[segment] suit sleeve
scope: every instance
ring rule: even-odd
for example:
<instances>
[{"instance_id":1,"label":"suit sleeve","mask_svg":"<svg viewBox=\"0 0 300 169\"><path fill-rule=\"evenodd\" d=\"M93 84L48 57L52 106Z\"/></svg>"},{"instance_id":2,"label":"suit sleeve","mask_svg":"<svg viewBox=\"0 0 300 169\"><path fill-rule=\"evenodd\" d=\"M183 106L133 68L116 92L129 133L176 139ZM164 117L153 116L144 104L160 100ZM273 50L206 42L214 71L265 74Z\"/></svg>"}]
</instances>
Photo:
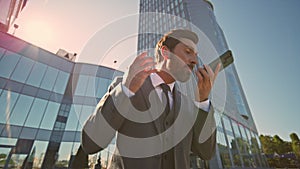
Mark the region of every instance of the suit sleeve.
<instances>
[{"instance_id":1,"label":"suit sleeve","mask_svg":"<svg viewBox=\"0 0 300 169\"><path fill-rule=\"evenodd\" d=\"M211 107L209 112L206 112L200 109L199 110L197 117L196 122L193 128L193 129L192 152L196 154L201 158L205 160L209 160L214 156L216 147L216 126L214 118L214 111L213 107Z\"/></svg>"},{"instance_id":2,"label":"suit sleeve","mask_svg":"<svg viewBox=\"0 0 300 169\"><path fill-rule=\"evenodd\" d=\"M130 101L129 99L122 89L121 83L122 79L120 78L115 78L117 79L113 82L108 91L102 98L98 104L93 114L88 118L83 127L81 138L81 145L85 152L90 154L95 153L99 151L108 146L108 145L114 137L116 132L122 125L124 121L124 116L120 112L124 113L128 113L128 106Z\"/></svg>"}]
</instances>

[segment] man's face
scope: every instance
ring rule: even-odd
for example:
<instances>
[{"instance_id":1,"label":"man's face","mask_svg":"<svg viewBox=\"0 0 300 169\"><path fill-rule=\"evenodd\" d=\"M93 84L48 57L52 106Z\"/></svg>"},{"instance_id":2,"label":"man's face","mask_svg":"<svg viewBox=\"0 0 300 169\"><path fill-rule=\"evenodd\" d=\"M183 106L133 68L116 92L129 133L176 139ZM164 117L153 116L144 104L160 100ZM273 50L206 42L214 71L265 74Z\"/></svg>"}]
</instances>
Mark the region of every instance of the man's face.
<instances>
[{"instance_id":1,"label":"man's face","mask_svg":"<svg viewBox=\"0 0 300 169\"><path fill-rule=\"evenodd\" d=\"M196 45L190 40L186 39L184 39L184 41L177 44L174 49L170 52L166 67L170 72L174 79L183 82L187 81L190 77L191 74L194 67L198 62L197 57Z\"/></svg>"}]
</instances>

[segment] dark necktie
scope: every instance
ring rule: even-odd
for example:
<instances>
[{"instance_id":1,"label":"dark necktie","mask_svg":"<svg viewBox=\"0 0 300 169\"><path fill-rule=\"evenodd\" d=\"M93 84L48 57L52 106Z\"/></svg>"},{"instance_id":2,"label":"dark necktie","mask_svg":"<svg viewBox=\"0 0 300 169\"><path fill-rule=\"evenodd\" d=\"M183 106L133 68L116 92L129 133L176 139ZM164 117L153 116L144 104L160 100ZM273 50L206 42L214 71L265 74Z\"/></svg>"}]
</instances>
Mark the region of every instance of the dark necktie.
<instances>
[{"instance_id":1,"label":"dark necktie","mask_svg":"<svg viewBox=\"0 0 300 169\"><path fill-rule=\"evenodd\" d=\"M160 84L161 89L162 87L163 92L166 97L167 100L165 101L167 101L165 109L166 114L168 114L170 111L170 102L168 92L170 91L170 87L166 84L162 83L164 84Z\"/></svg>"},{"instance_id":2,"label":"dark necktie","mask_svg":"<svg viewBox=\"0 0 300 169\"><path fill-rule=\"evenodd\" d=\"M173 148L169 150L168 151L163 153L162 156L163 156L161 165L163 169L174 169L175 167L174 153L174 149ZM166 116L167 117L171 115L170 112L170 101L168 93L170 91L170 87L166 84L160 84L160 88L161 87L164 94L166 98L167 103L166 104L165 110L164 112ZM169 124L168 123L168 118L166 118L163 123L163 124L166 130L168 126L169 125L165 126L165 124ZM164 100L164 98L161 99ZM163 103L165 102L163 101L162 101ZM167 123L165 123L166 121Z\"/></svg>"}]
</instances>

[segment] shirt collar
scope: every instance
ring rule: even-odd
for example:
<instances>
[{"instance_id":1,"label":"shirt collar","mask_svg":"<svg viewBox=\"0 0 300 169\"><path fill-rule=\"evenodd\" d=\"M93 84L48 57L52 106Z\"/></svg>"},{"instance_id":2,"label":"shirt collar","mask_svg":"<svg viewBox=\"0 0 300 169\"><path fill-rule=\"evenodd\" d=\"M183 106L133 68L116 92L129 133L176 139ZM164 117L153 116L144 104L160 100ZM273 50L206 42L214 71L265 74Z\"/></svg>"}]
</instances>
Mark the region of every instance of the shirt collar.
<instances>
[{"instance_id":1,"label":"shirt collar","mask_svg":"<svg viewBox=\"0 0 300 169\"><path fill-rule=\"evenodd\" d=\"M151 75L150 73L150 77L152 84L155 88L159 86L160 84L165 83L163 79L157 74L156 73L152 73ZM170 88L171 92L173 92L174 87L175 83L176 82L172 82L172 83L167 84Z\"/></svg>"}]
</instances>

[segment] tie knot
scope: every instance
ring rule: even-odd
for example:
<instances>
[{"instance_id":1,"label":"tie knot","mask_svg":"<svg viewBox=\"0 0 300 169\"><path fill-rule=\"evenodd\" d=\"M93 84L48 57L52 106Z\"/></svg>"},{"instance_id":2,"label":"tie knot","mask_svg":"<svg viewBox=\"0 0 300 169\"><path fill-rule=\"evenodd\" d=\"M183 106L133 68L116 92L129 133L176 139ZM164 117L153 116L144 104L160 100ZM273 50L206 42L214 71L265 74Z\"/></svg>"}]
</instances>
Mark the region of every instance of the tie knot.
<instances>
[{"instance_id":1,"label":"tie knot","mask_svg":"<svg viewBox=\"0 0 300 169\"><path fill-rule=\"evenodd\" d=\"M163 83L161 84L160 85L161 89L162 87L163 92L168 93L166 92L171 91L169 85Z\"/></svg>"}]
</instances>

